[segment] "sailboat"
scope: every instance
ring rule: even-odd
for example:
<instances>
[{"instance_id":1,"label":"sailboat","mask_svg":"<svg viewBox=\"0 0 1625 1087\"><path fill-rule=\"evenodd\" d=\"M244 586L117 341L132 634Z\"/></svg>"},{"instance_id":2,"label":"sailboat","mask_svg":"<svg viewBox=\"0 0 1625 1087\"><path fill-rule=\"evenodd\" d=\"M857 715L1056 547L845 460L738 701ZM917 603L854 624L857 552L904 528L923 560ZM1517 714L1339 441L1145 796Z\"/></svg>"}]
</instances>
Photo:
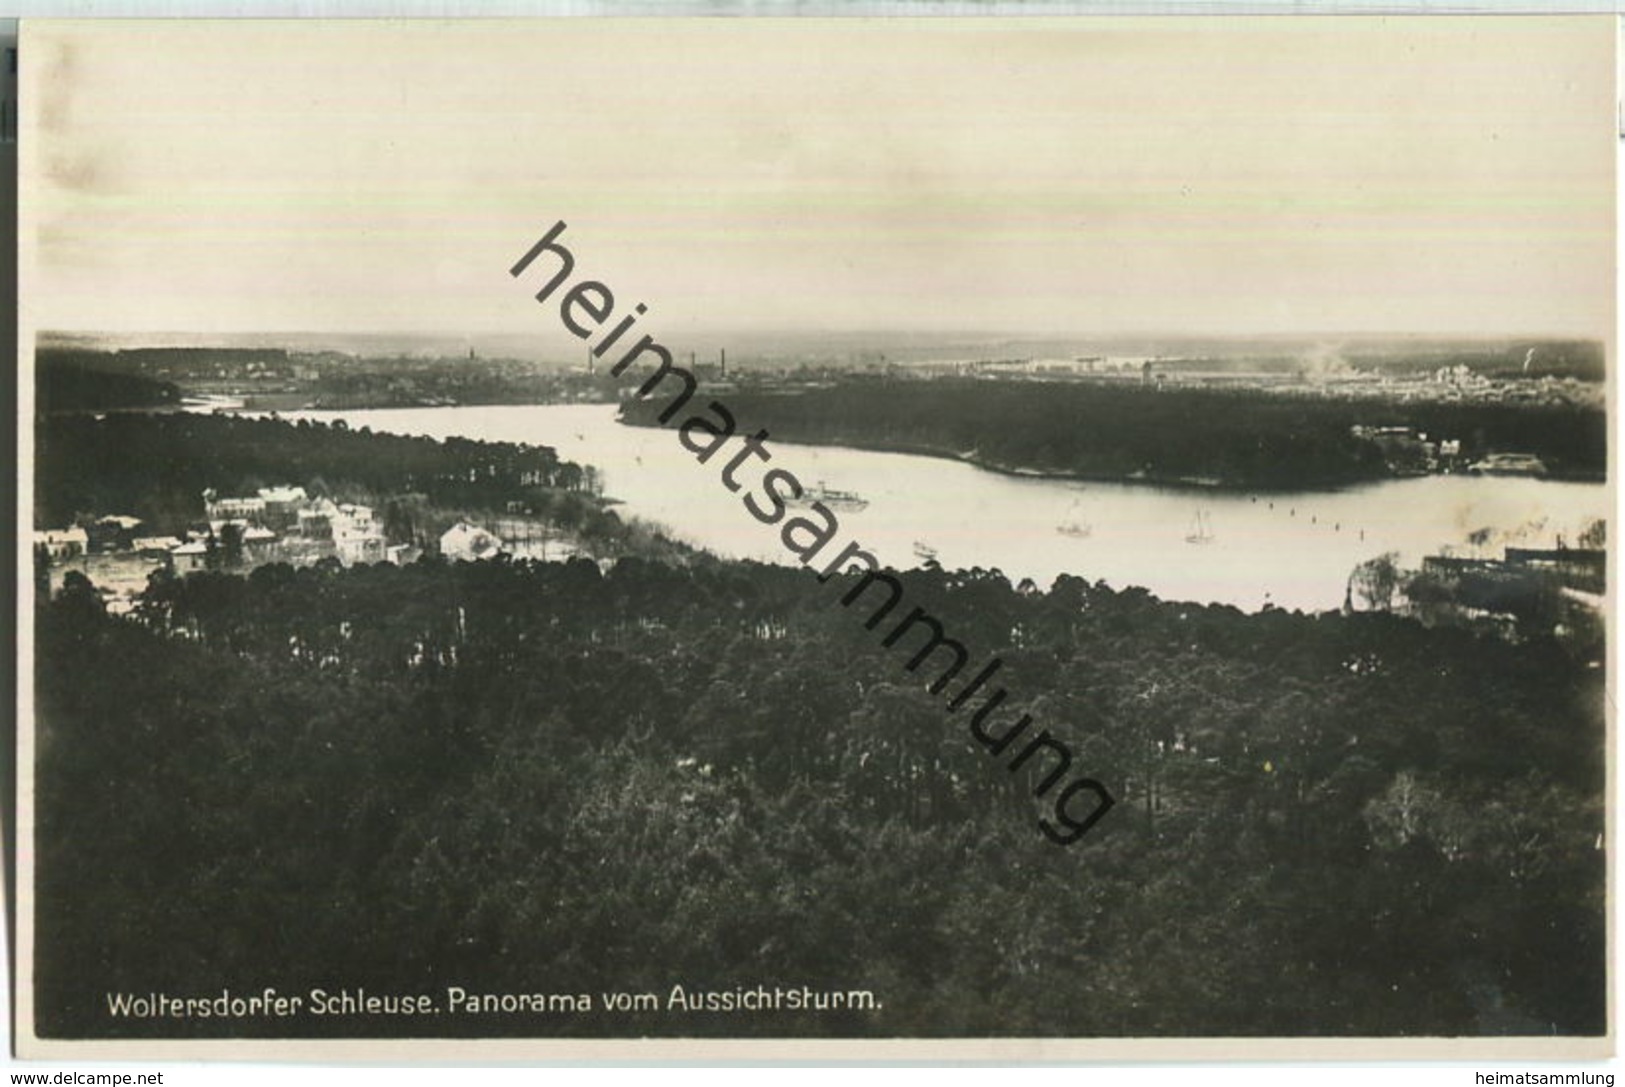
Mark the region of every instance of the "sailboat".
<instances>
[{"instance_id":1,"label":"sailboat","mask_svg":"<svg viewBox=\"0 0 1625 1087\"><path fill-rule=\"evenodd\" d=\"M1213 542L1215 538L1212 533L1205 512L1198 510L1195 516L1195 531L1185 536L1186 542L1194 544L1207 544Z\"/></svg>"},{"instance_id":2,"label":"sailboat","mask_svg":"<svg viewBox=\"0 0 1625 1087\"><path fill-rule=\"evenodd\" d=\"M1075 538L1088 538L1092 533L1092 527L1088 522L1081 520L1078 514L1079 501L1074 500L1066 518L1056 526L1056 531L1062 535Z\"/></svg>"}]
</instances>

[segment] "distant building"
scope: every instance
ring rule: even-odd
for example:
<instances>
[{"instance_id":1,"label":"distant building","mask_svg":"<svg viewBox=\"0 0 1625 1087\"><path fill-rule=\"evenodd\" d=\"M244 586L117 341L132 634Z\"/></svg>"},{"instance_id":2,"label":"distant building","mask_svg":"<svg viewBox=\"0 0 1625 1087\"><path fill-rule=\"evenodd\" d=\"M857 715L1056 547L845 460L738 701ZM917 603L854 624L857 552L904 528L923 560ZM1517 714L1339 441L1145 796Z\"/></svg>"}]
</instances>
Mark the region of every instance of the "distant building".
<instances>
[{"instance_id":1,"label":"distant building","mask_svg":"<svg viewBox=\"0 0 1625 1087\"><path fill-rule=\"evenodd\" d=\"M339 504L330 519L336 532L341 529L354 532L369 530L376 526L374 512L371 507L352 504Z\"/></svg>"},{"instance_id":2,"label":"distant building","mask_svg":"<svg viewBox=\"0 0 1625 1087\"><path fill-rule=\"evenodd\" d=\"M1375 426L1355 425L1349 431L1354 438L1372 443L1380 450L1389 469L1399 474L1420 474L1434 471L1439 468L1440 443L1428 441L1428 435L1410 426L1395 425Z\"/></svg>"},{"instance_id":3,"label":"distant building","mask_svg":"<svg viewBox=\"0 0 1625 1087\"><path fill-rule=\"evenodd\" d=\"M212 489L204 492L206 517L211 521L257 520L264 516L266 507L265 500L257 496L251 497L218 497Z\"/></svg>"},{"instance_id":4,"label":"distant building","mask_svg":"<svg viewBox=\"0 0 1625 1087\"><path fill-rule=\"evenodd\" d=\"M387 543L381 527L377 522L370 507L352 504L339 504L330 516L335 552L341 561L347 565L385 561Z\"/></svg>"},{"instance_id":5,"label":"distant building","mask_svg":"<svg viewBox=\"0 0 1625 1087\"><path fill-rule=\"evenodd\" d=\"M338 506L329 499L321 498L305 508L300 509L297 514L297 531L302 537L315 540L330 539L333 534L333 523L339 516Z\"/></svg>"},{"instance_id":6,"label":"distant building","mask_svg":"<svg viewBox=\"0 0 1625 1087\"><path fill-rule=\"evenodd\" d=\"M422 554L421 549L411 544L388 545L385 550L385 560L396 565L408 565L416 561Z\"/></svg>"},{"instance_id":7,"label":"distant building","mask_svg":"<svg viewBox=\"0 0 1625 1087\"><path fill-rule=\"evenodd\" d=\"M439 542L441 554L449 559L475 561L493 558L502 553L504 544L502 540L489 531L466 520L460 520L442 535Z\"/></svg>"},{"instance_id":8,"label":"distant building","mask_svg":"<svg viewBox=\"0 0 1625 1087\"><path fill-rule=\"evenodd\" d=\"M1465 574L1477 574L1494 573L1503 569L1504 564L1497 560L1431 555L1423 558L1422 569L1425 574L1443 578L1458 577Z\"/></svg>"},{"instance_id":9,"label":"distant building","mask_svg":"<svg viewBox=\"0 0 1625 1087\"><path fill-rule=\"evenodd\" d=\"M255 563L270 562L276 555L279 539L277 532L261 526L249 526L243 529L241 539L244 557L249 561Z\"/></svg>"},{"instance_id":10,"label":"distant building","mask_svg":"<svg viewBox=\"0 0 1625 1087\"><path fill-rule=\"evenodd\" d=\"M1503 603L1513 597L1485 595L1487 590L1537 586L1547 580L1566 588L1599 595L1606 591L1606 550L1569 548L1561 545L1554 549L1506 547L1504 560L1428 556L1423 559L1423 573L1432 576L1455 591L1466 591L1459 599L1493 611L1497 598Z\"/></svg>"},{"instance_id":11,"label":"distant building","mask_svg":"<svg viewBox=\"0 0 1625 1087\"><path fill-rule=\"evenodd\" d=\"M211 519L208 523L208 529L204 536L211 534L215 536L217 540L222 538L228 527L233 527L240 531L246 531L250 526L249 522L239 518L234 519Z\"/></svg>"},{"instance_id":12,"label":"distant building","mask_svg":"<svg viewBox=\"0 0 1625 1087\"><path fill-rule=\"evenodd\" d=\"M1505 548L1506 565L1526 567L1554 574L1562 585L1599 594L1605 591L1607 556L1605 549L1569 548L1561 546L1555 549Z\"/></svg>"},{"instance_id":13,"label":"distant building","mask_svg":"<svg viewBox=\"0 0 1625 1087\"><path fill-rule=\"evenodd\" d=\"M228 531L241 546L239 555L234 541L232 560L257 565L273 561L309 563L332 555L346 565L386 561L411 562L420 554L419 549L391 550L382 520L372 506L336 502L326 497L313 498L303 486L281 485L259 488L253 497L221 497L212 488L202 493L209 520L188 535L187 544L197 544L203 552L188 547L177 559L172 548L169 553L178 570L201 568L209 547L223 547Z\"/></svg>"},{"instance_id":14,"label":"distant building","mask_svg":"<svg viewBox=\"0 0 1625 1087\"><path fill-rule=\"evenodd\" d=\"M206 568L209 550L205 542L194 540L174 548L170 553L171 562L175 571L179 573L184 573L202 570Z\"/></svg>"},{"instance_id":15,"label":"distant building","mask_svg":"<svg viewBox=\"0 0 1625 1087\"><path fill-rule=\"evenodd\" d=\"M380 532L342 528L335 530L333 538L335 553L342 563L349 565L385 561L387 546L384 536Z\"/></svg>"},{"instance_id":16,"label":"distant building","mask_svg":"<svg viewBox=\"0 0 1625 1087\"><path fill-rule=\"evenodd\" d=\"M125 515L109 515L97 519L84 527L88 537L87 549L91 552L123 551L129 549L135 531L142 523L141 518Z\"/></svg>"},{"instance_id":17,"label":"distant building","mask_svg":"<svg viewBox=\"0 0 1625 1087\"><path fill-rule=\"evenodd\" d=\"M44 546L52 560L72 559L86 554L89 546L89 537L85 530L78 526L72 526L66 529L37 531L35 535L35 544Z\"/></svg>"},{"instance_id":18,"label":"distant building","mask_svg":"<svg viewBox=\"0 0 1625 1087\"><path fill-rule=\"evenodd\" d=\"M285 530L297 522L299 512L308 502L308 495L302 486L280 486L259 489L257 496L263 506L261 515L266 526L279 530Z\"/></svg>"},{"instance_id":19,"label":"distant building","mask_svg":"<svg viewBox=\"0 0 1625 1087\"><path fill-rule=\"evenodd\" d=\"M182 540L172 536L160 536L156 537L137 537L131 540L131 549L141 557L150 558L161 558L168 559L172 550L182 545Z\"/></svg>"}]
</instances>

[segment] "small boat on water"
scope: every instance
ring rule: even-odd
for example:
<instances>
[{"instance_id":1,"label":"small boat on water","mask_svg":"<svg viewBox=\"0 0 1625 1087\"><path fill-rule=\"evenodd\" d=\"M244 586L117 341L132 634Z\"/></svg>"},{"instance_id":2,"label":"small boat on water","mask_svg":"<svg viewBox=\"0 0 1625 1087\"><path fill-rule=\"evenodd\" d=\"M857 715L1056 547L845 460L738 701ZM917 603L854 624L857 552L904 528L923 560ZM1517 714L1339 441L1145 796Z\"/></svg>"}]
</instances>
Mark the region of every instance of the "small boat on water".
<instances>
[{"instance_id":1,"label":"small boat on water","mask_svg":"<svg viewBox=\"0 0 1625 1087\"><path fill-rule=\"evenodd\" d=\"M1540 458L1532 454L1516 453L1490 453L1481 460L1468 465L1468 472L1478 475L1505 476L1523 476L1538 477L1547 475L1547 467Z\"/></svg>"},{"instance_id":2,"label":"small boat on water","mask_svg":"<svg viewBox=\"0 0 1625 1087\"><path fill-rule=\"evenodd\" d=\"M1066 518L1055 527L1058 534L1073 538L1086 538L1092 535L1092 525L1078 517L1079 503L1075 500Z\"/></svg>"},{"instance_id":3,"label":"small boat on water","mask_svg":"<svg viewBox=\"0 0 1625 1087\"><path fill-rule=\"evenodd\" d=\"M1206 514L1198 509L1195 519L1194 531L1185 537L1186 543L1197 544L1208 544L1213 542L1215 538L1212 533Z\"/></svg>"},{"instance_id":4,"label":"small boat on water","mask_svg":"<svg viewBox=\"0 0 1625 1087\"><path fill-rule=\"evenodd\" d=\"M208 394L182 396L181 405L184 410L199 413L219 413L239 411L245 408L246 402L242 398L228 395Z\"/></svg>"},{"instance_id":5,"label":"small boat on water","mask_svg":"<svg viewBox=\"0 0 1625 1087\"><path fill-rule=\"evenodd\" d=\"M868 501L854 492L841 490L827 487L821 479L816 485L805 488L801 497L790 501L791 506L809 506L814 502L820 502L829 509L858 511L867 507Z\"/></svg>"}]
</instances>

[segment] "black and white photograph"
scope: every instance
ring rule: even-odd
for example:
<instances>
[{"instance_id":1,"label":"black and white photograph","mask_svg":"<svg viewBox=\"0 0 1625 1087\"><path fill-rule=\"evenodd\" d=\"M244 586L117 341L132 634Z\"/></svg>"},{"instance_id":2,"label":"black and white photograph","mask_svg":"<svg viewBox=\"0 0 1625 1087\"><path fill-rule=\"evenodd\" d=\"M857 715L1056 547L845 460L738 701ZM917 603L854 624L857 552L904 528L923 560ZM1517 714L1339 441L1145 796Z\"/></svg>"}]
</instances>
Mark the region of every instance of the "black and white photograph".
<instances>
[{"instance_id":1,"label":"black and white photograph","mask_svg":"<svg viewBox=\"0 0 1625 1087\"><path fill-rule=\"evenodd\" d=\"M23 21L19 49L17 1053L25 1058L828 1058L1176 1059L1198 1054L1595 1059L1611 1055L1612 448L1616 312L1617 21L1611 16L1181 17Z\"/></svg>"}]
</instances>

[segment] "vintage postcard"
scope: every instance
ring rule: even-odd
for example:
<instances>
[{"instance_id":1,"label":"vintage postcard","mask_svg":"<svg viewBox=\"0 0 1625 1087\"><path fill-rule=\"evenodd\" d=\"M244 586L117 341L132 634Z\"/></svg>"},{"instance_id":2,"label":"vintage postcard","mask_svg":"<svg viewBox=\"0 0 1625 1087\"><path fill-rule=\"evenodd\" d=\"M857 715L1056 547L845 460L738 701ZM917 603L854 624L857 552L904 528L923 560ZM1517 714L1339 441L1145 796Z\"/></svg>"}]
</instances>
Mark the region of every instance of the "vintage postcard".
<instances>
[{"instance_id":1,"label":"vintage postcard","mask_svg":"<svg viewBox=\"0 0 1625 1087\"><path fill-rule=\"evenodd\" d=\"M24 21L20 39L19 1052L26 1057L393 1059L1599 1057L1610 1053L1611 653L1617 25L1611 17L486 20L482 21Z\"/></svg>"}]
</instances>

